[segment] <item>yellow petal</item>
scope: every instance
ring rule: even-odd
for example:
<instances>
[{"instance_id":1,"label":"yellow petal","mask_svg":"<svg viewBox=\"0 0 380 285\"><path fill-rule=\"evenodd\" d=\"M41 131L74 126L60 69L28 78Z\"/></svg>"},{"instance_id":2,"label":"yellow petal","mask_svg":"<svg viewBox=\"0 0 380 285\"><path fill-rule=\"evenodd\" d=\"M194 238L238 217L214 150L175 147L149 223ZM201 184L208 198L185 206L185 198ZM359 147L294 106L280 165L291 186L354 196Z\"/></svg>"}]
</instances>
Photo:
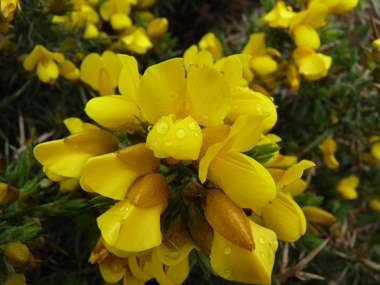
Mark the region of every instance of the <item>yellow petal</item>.
<instances>
[{"instance_id":1,"label":"yellow petal","mask_svg":"<svg viewBox=\"0 0 380 285\"><path fill-rule=\"evenodd\" d=\"M34 155L38 161L48 169L57 174L62 176L69 177L80 177L82 169L87 160L93 156L93 154L84 152L80 150L73 149L70 145L66 143L62 140L57 140L55 141L48 142L37 145L34 149Z\"/></svg>"},{"instance_id":2,"label":"yellow petal","mask_svg":"<svg viewBox=\"0 0 380 285\"><path fill-rule=\"evenodd\" d=\"M39 61L40 61L44 59L53 59L59 63L64 61L64 55L60 53L53 53L49 51L44 47L40 45L36 45L32 52L29 55L25 60L23 64L24 68L29 71L34 70Z\"/></svg>"},{"instance_id":3,"label":"yellow petal","mask_svg":"<svg viewBox=\"0 0 380 285\"><path fill-rule=\"evenodd\" d=\"M60 182L59 184L60 184L59 192L64 194L70 192L74 191L80 188L79 182L79 178L69 178L65 180Z\"/></svg>"},{"instance_id":4,"label":"yellow petal","mask_svg":"<svg viewBox=\"0 0 380 285\"><path fill-rule=\"evenodd\" d=\"M147 32L150 37L160 38L161 37L167 32L168 28L168 24L169 24L167 19L163 17L159 18L157 18L150 22L147 28Z\"/></svg>"},{"instance_id":5,"label":"yellow petal","mask_svg":"<svg viewBox=\"0 0 380 285\"><path fill-rule=\"evenodd\" d=\"M371 199L369 202L369 204L370 208L380 214L380 200L378 199Z\"/></svg>"},{"instance_id":6,"label":"yellow petal","mask_svg":"<svg viewBox=\"0 0 380 285\"><path fill-rule=\"evenodd\" d=\"M138 108L133 101L123 96L115 95L109 95L91 99L87 104L85 110L86 114L95 121L101 125L107 128L116 128L123 125L130 123L134 123L140 112Z\"/></svg>"},{"instance_id":7,"label":"yellow petal","mask_svg":"<svg viewBox=\"0 0 380 285\"><path fill-rule=\"evenodd\" d=\"M217 37L212 33L206 33L201 39L198 44L199 48L202 50L208 50L213 56L215 61L220 59L222 57L223 51L223 47L221 43Z\"/></svg>"},{"instance_id":8,"label":"yellow petal","mask_svg":"<svg viewBox=\"0 0 380 285\"><path fill-rule=\"evenodd\" d=\"M66 127L69 131L72 134L81 132L87 130L99 130L100 128L93 124L89 123L82 122L79 118L71 117L72 118L68 118L63 121Z\"/></svg>"},{"instance_id":9,"label":"yellow petal","mask_svg":"<svg viewBox=\"0 0 380 285\"><path fill-rule=\"evenodd\" d=\"M335 14L340 15L348 12L352 9L358 4L359 0L340 0L338 4L334 7L332 12Z\"/></svg>"},{"instance_id":10,"label":"yellow petal","mask_svg":"<svg viewBox=\"0 0 380 285\"><path fill-rule=\"evenodd\" d=\"M59 72L61 76L70 81L74 82L79 79L80 75L79 69L70 61L68 60L66 60L60 64L59 65Z\"/></svg>"},{"instance_id":11,"label":"yellow petal","mask_svg":"<svg viewBox=\"0 0 380 285\"><path fill-rule=\"evenodd\" d=\"M99 82L98 84L98 79L100 72L101 68L103 67L103 63L99 54L95 53L91 53L84 58L80 67L80 79L84 82L90 85L93 89L98 90Z\"/></svg>"},{"instance_id":12,"label":"yellow petal","mask_svg":"<svg viewBox=\"0 0 380 285\"><path fill-rule=\"evenodd\" d=\"M128 257L129 267L133 276L138 279L145 282L153 278L155 274L150 274L153 269L148 268L151 267L151 262L144 262L146 261L140 259L139 261L138 261L136 256L133 256L129 258ZM129 283L125 284L129 285Z\"/></svg>"},{"instance_id":13,"label":"yellow petal","mask_svg":"<svg viewBox=\"0 0 380 285\"><path fill-rule=\"evenodd\" d=\"M123 29L132 25L132 21L126 14L120 13L116 13L111 16L110 21L111 25L114 30L119 30Z\"/></svg>"},{"instance_id":14,"label":"yellow petal","mask_svg":"<svg viewBox=\"0 0 380 285\"><path fill-rule=\"evenodd\" d=\"M282 192L278 192L276 198L268 204L262 208L261 216L262 216L267 227L272 230L277 234L278 239L284 241L289 242L293 242L297 240L305 233L306 229L306 220L304 215L301 209L298 205L292 198Z\"/></svg>"},{"instance_id":15,"label":"yellow petal","mask_svg":"<svg viewBox=\"0 0 380 285\"><path fill-rule=\"evenodd\" d=\"M151 149L156 157L161 158L173 157L174 159L183 160L190 159L195 160L198 158L202 143L202 132L197 122L190 116L189 116L182 120L176 120L173 124L173 116L165 116L160 119L149 133L147 139L147 147Z\"/></svg>"},{"instance_id":16,"label":"yellow petal","mask_svg":"<svg viewBox=\"0 0 380 285\"><path fill-rule=\"evenodd\" d=\"M253 236L255 237L256 248L252 251L241 248L227 240L223 236L216 232L215 233L210 256L211 264L216 273L220 276L231 281L236 281L244 283L267 284L271 284L271 275L274 262L275 252L277 250L278 244L276 234L270 230L262 227L250 221Z\"/></svg>"},{"instance_id":17,"label":"yellow petal","mask_svg":"<svg viewBox=\"0 0 380 285\"><path fill-rule=\"evenodd\" d=\"M170 114L177 114L177 104L182 102L183 98L182 98L186 84L185 71L182 63L182 59L176 58L164 62L150 67L145 72L140 83L137 96L138 105L140 108L142 114L150 123L155 124L162 116Z\"/></svg>"},{"instance_id":18,"label":"yellow petal","mask_svg":"<svg viewBox=\"0 0 380 285\"><path fill-rule=\"evenodd\" d=\"M223 58L214 64L214 68L216 69L223 74L226 78L230 87L231 94L235 91L239 84L242 78L243 72L243 68L242 64L240 60L237 56L233 55L226 58Z\"/></svg>"},{"instance_id":19,"label":"yellow petal","mask_svg":"<svg viewBox=\"0 0 380 285\"><path fill-rule=\"evenodd\" d=\"M251 208L256 214L260 215L260 208L268 203L276 197L276 187L272 177L266 169L259 163L253 159L240 153L229 152L228 155L217 155L210 165L209 171L215 179L217 183L232 200L242 208Z\"/></svg>"},{"instance_id":20,"label":"yellow petal","mask_svg":"<svg viewBox=\"0 0 380 285\"><path fill-rule=\"evenodd\" d=\"M269 55L263 55L261 56L257 56L252 58L250 62L250 65L251 69L260 75L263 76L267 75L273 72L277 69L278 65L276 61L272 59Z\"/></svg>"},{"instance_id":21,"label":"yellow petal","mask_svg":"<svg viewBox=\"0 0 380 285\"><path fill-rule=\"evenodd\" d=\"M99 31L97 27L97 26L92 23L87 22L87 26L85 31L83 35L84 40L85 39L89 39L93 37L99 37Z\"/></svg>"},{"instance_id":22,"label":"yellow petal","mask_svg":"<svg viewBox=\"0 0 380 285\"><path fill-rule=\"evenodd\" d=\"M99 267L101 274L103 278L106 282L115 283L119 281L123 278L124 275L126 270L124 266L123 267L123 263L122 259L113 255L110 255L110 258L103 262L99 262Z\"/></svg>"},{"instance_id":23,"label":"yellow petal","mask_svg":"<svg viewBox=\"0 0 380 285\"><path fill-rule=\"evenodd\" d=\"M276 183L277 190L280 190L302 177L303 171L303 167L299 164L293 164L290 168L286 170L284 174Z\"/></svg>"},{"instance_id":24,"label":"yellow petal","mask_svg":"<svg viewBox=\"0 0 380 285\"><path fill-rule=\"evenodd\" d=\"M103 52L102 57L104 64L106 70L110 77L110 80L113 88L116 88L117 85L119 80L119 76L123 66L115 53L111 51L107 51Z\"/></svg>"},{"instance_id":25,"label":"yellow petal","mask_svg":"<svg viewBox=\"0 0 380 285\"><path fill-rule=\"evenodd\" d=\"M167 206L167 202L150 208L140 208L131 204L128 200L124 200L117 203L110 209L99 217L98 217L97 222L105 241L111 246L117 248L115 249L131 252L136 252L141 251L155 247L161 244L162 238L160 227L160 216Z\"/></svg>"},{"instance_id":26,"label":"yellow petal","mask_svg":"<svg viewBox=\"0 0 380 285\"><path fill-rule=\"evenodd\" d=\"M349 177L343 178L337 181L334 188L338 193L341 197L347 200L353 200L357 198L358 196L356 189L360 181L359 177L355 175L350 175Z\"/></svg>"},{"instance_id":27,"label":"yellow petal","mask_svg":"<svg viewBox=\"0 0 380 285\"><path fill-rule=\"evenodd\" d=\"M251 35L250 36L249 41L243 49L241 53L250 55L255 56L264 51L266 47L265 38L265 33L256 33Z\"/></svg>"},{"instance_id":28,"label":"yellow petal","mask_svg":"<svg viewBox=\"0 0 380 285\"><path fill-rule=\"evenodd\" d=\"M308 25L299 25L294 29L293 33L295 44L298 46L306 46L315 49L315 50L319 48L321 43L320 44L320 39L318 34L315 29Z\"/></svg>"},{"instance_id":29,"label":"yellow petal","mask_svg":"<svg viewBox=\"0 0 380 285\"><path fill-rule=\"evenodd\" d=\"M140 77L138 69L138 64L135 58L131 56L122 54L117 54L118 57L123 66L120 74L118 86L121 95L126 97L130 99L134 102L137 102L137 91L139 87L140 81Z\"/></svg>"},{"instance_id":30,"label":"yellow petal","mask_svg":"<svg viewBox=\"0 0 380 285\"><path fill-rule=\"evenodd\" d=\"M326 211L318 207L312 206L304 206L301 208L305 215L307 221L310 222L314 222L323 225L331 225L336 222L336 218L333 215Z\"/></svg>"},{"instance_id":31,"label":"yellow petal","mask_svg":"<svg viewBox=\"0 0 380 285\"><path fill-rule=\"evenodd\" d=\"M49 59L45 59L43 60L38 62L37 67L37 74L41 81L45 82L46 83L48 82L52 79L57 79L59 75L59 69L57 65L53 60Z\"/></svg>"},{"instance_id":32,"label":"yellow petal","mask_svg":"<svg viewBox=\"0 0 380 285\"><path fill-rule=\"evenodd\" d=\"M302 179L297 179L292 183L288 185L287 185L286 189L293 197L298 195L302 193L307 189L308 185L308 183Z\"/></svg>"}]
</instances>

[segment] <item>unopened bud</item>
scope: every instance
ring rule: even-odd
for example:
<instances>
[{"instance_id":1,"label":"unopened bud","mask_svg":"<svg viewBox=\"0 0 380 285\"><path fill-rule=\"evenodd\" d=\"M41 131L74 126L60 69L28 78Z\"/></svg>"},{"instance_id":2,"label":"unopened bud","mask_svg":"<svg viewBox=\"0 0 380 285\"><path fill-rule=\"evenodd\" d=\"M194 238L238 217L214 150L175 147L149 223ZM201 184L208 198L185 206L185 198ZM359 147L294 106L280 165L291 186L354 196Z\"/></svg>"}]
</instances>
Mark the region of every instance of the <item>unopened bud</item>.
<instances>
[{"instance_id":1,"label":"unopened bud","mask_svg":"<svg viewBox=\"0 0 380 285\"><path fill-rule=\"evenodd\" d=\"M1 183L0 181L0 205L6 205L14 202L18 200L19 196L19 192L17 188L11 185L5 183Z\"/></svg>"},{"instance_id":2,"label":"unopened bud","mask_svg":"<svg viewBox=\"0 0 380 285\"><path fill-rule=\"evenodd\" d=\"M204 216L195 216L189 220L188 224L191 234L195 240L197 244L205 255L209 257L211 252L211 248L214 237L214 233L212 228Z\"/></svg>"},{"instance_id":3,"label":"unopened bud","mask_svg":"<svg viewBox=\"0 0 380 285\"><path fill-rule=\"evenodd\" d=\"M37 205L38 203L38 198L35 194L24 192L22 193L21 193L17 202L18 206L19 209L23 209L33 207Z\"/></svg>"},{"instance_id":4,"label":"unopened bud","mask_svg":"<svg viewBox=\"0 0 380 285\"><path fill-rule=\"evenodd\" d=\"M204 205L207 194L205 189L200 187L194 182L191 181L183 188L182 193L183 198L186 205L195 204L199 204L203 206Z\"/></svg>"},{"instance_id":5,"label":"unopened bud","mask_svg":"<svg viewBox=\"0 0 380 285\"><path fill-rule=\"evenodd\" d=\"M228 196L221 191L217 190L207 190L207 196L204 208L205 212L204 211L205 216L211 227L225 238L231 242L242 248L252 251L255 247L249 220L242 209L235 204Z\"/></svg>"},{"instance_id":6,"label":"unopened bud","mask_svg":"<svg viewBox=\"0 0 380 285\"><path fill-rule=\"evenodd\" d=\"M336 219L333 215L326 211L318 207L312 206L305 206L301 208L305 215L307 221L310 222L314 222L323 225L331 225L335 223Z\"/></svg>"},{"instance_id":7,"label":"unopened bud","mask_svg":"<svg viewBox=\"0 0 380 285\"><path fill-rule=\"evenodd\" d=\"M33 255L32 254L29 250L27 246L18 241L10 243L9 243L5 245L4 252L5 260L11 264L11 265L27 270L31 270L35 268L36 266L36 262Z\"/></svg>"},{"instance_id":8,"label":"unopened bud","mask_svg":"<svg viewBox=\"0 0 380 285\"><path fill-rule=\"evenodd\" d=\"M157 18L150 22L147 28L147 32L150 37L159 38L161 37L167 32L168 28L168 21L166 18L162 17L163 18Z\"/></svg>"}]
</instances>

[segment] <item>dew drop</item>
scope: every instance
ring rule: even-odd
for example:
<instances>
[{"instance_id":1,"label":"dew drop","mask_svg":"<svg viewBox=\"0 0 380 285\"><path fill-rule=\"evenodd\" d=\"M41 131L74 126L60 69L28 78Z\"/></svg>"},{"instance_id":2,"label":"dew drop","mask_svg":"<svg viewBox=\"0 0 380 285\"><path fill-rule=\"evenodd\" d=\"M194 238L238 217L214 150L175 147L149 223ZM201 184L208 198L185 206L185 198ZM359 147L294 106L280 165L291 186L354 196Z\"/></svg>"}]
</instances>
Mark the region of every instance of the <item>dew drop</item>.
<instances>
[{"instance_id":1,"label":"dew drop","mask_svg":"<svg viewBox=\"0 0 380 285\"><path fill-rule=\"evenodd\" d=\"M160 134L165 134L167 133L169 129L168 125L164 122L160 123L157 127L157 132Z\"/></svg>"},{"instance_id":2,"label":"dew drop","mask_svg":"<svg viewBox=\"0 0 380 285\"><path fill-rule=\"evenodd\" d=\"M223 252L224 254L229 255L231 253L232 249L230 247L226 246L225 248L224 246Z\"/></svg>"},{"instance_id":3,"label":"dew drop","mask_svg":"<svg viewBox=\"0 0 380 285\"><path fill-rule=\"evenodd\" d=\"M272 246L276 249L278 248L278 242L279 241L275 240L272 242Z\"/></svg>"},{"instance_id":4,"label":"dew drop","mask_svg":"<svg viewBox=\"0 0 380 285\"><path fill-rule=\"evenodd\" d=\"M116 259L111 263L110 268L113 273L118 273L122 271L123 270L123 266L121 261L120 259Z\"/></svg>"},{"instance_id":5,"label":"dew drop","mask_svg":"<svg viewBox=\"0 0 380 285\"><path fill-rule=\"evenodd\" d=\"M182 129L179 129L176 133L176 135L178 139L182 139L186 136L186 132Z\"/></svg>"},{"instance_id":6,"label":"dew drop","mask_svg":"<svg viewBox=\"0 0 380 285\"><path fill-rule=\"evenodd\" d=\"M181 254L178 252L170 252L169 255L170 258L174 260L178 259L179 258Z\"/></svg>"},{"instance_id":7,"label":"dew drop","mask_svg":"<svg viewBox=\"0 0 380 285\"><path fill-rule=\"evenodd\" d=\"M199 125L195 122L190 122L192 123L189 123L188 127L192 130L196 130L198 126Z\"/></svg>"},{"instance_id":8,"label":"dew drop","mask_svg":"<svg viewBox=\"0 0 380 285\"><path fill-rule=\"evenodd\" d=\"M183 111L184 109L185 111L190 109L190 101L186 98L181 101Z\"/></svg>"},{"instance_id":9,"label":"dew drop","mask_svg":"<svg viewBox=\"0 0 380 285\"><path fill-rule=\"evenodd\" d=\"M150 131L154 128L153 127L151 124L150 126L148 126L147 130Z\"/></svg>"},{"instance_id":10,"label":"dew drop","mask_svg":"<svg viewBox=\"0 0 380 285\"><path fill-rule=\"evenodd\" d=\"M265 259L265 255L262 251L260 254L262 259Z\"/></svg>"},{"instance_id":11,"label":"dew drop","mask_svg":"<svg viewBox=\"0 0 380 285\"><path fill-rule=\"evenodd\" d=\"M274 251L271 247L269 250L268 259L269 262L272 262L274 258Z\"/></svg>"},{"instance_id":12,"label":"dew drop","mask_svg":"<svg viewBox=\"0 0 380 285\"><path fill-rule=\"evenodd\" d=\"M154 146L157 146L158 145L158 141L155 141L154 144Z\"/></svg>"},{"instance_id":13,"label":"dew drop","mask_svg":"<svg viewBox=\"0 0 380 285\"><path fill-rule=\"evenodd\" d=\"M178 98L178 94L175 92L170 92L169 95L170 98L174 99Z\"/></svg>"},{"instance_id":14,"label":"dew drop","mask_svg":"<svg viewBox=\"0 0 380 285\"><path fill-rule=\"evenodd\" d=\"M233 107L235 110L238 106L237 102L236 105L235 103Z\"/></svg>"},{"instance_id":15,"label":"dew drop","mask_svg":"<svg viewBox=\"0 0 380 285\"><path fill-rule=\"evenodd\" d=\"M260 244L264 244L265 240L263 237L260 237L259 240Z\"/></svg>"},{"instance_id":16,"label":"dew drop","mask_svg":"<svg viewBox=\"0 0 380 285\"><path fill-rule=\"evenodd\" d=\"M231 270L229 269L225 269L223 272L223 277L225 278L229 278L231 275Z\"/></svg>"},{"instance_id":17,"label":"dew drop","mask_svg":"<svg viewBox=\"0 0 380 285\"><path fill-rule=\"evenodd\" d=\"M195 131L195 136L198 137L200 137L202 133L201 131L197 131L196 133Z\"/></svg>"},{"instance_id":18,"label":"dew drop","mask_svg":"<svg viewBox=\"0 0 380 285\"><path fill-rule=\"evenodd\" d=\"M173 141L171 140L167 140L166 143L166 145L171 146L169 145L173 145Z\"/></svg>"}]
</instances>

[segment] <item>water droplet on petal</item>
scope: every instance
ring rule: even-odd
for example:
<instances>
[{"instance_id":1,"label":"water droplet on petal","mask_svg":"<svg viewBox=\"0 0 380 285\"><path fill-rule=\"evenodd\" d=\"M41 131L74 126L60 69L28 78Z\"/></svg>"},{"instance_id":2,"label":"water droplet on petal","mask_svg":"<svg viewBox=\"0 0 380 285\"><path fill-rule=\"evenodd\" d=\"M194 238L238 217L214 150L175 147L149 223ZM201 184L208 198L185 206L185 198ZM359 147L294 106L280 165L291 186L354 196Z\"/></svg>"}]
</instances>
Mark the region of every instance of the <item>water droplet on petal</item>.
<instances>
[{"instance_id":1,"label":"water droplet on petal","mask_svg":"<svg viewBox=\"0 0 380 285\"><path fill-rule=\"evenodd\" d=\"M273 261L274 257L274 252L273 248L270 248L269 250L268 257L268 261L271 262Z\"/></svg>"},{"instance_id":2,"label":"water droplet on petal","mask_svg":"<svg viewBox=\"0 0 380 285\"><path fill-rule=\"evenodd\" d=\"M276 240L275 239L272 243L273 248L276 250L278 247L278 241Z\"/></svg>"},{"instance_id":3,"label":"water droplet on petal","mask_svg":"<svg viewBox=\"0 0 380 285\"><path fill-rule=\"evenodd\" d=\"M190 109L190 101L186 98L181 101L182 109L185 110L185 111Z\"/></svg>"},{"instance_id":4,"label":"water droplet on petal","mask_svg":"<svg viewBox=\"0 0 380 285\"><path fill-rule=\"evenodd\" d=\"M181 254L178 252L170 252L169 255L170 258L174 260L179 258Z\"/></svg>"},{"instance_id":5,"label":"water droplet on petal","mask_svg":"<svg viewBox=\"0 0 380 285\"><path fill-rule=\"evenodd\" d=\"M260 254L262 259L265 259L265 255L262 251Z\"/></svg>"},{"instance_id":6,"label":"water droplet on petal","mask_svg":"<svg viewBox=\"0 0 380 285\"><path fill-rule=\"evenodd\" d=\"M265 240L263 237L260 237L259 240L260 244L264 244Z\"/></svg>"},{"instance_id":7,"label":"water droplet on petal","mask_svg":"<svg viewBox=\"0 0 380 285\"><path fill-rule=\"evenodd\" d=\"M197 131L195 134L196 137L200 137L202 134L202 132L201 131Z\"/></svg>"},{"instance_id":8,"label":"water droplet on petal","mask_svg":"<svg viewBox=\"0 0 380 285\"><path fill-rule=\"evenodd\" d=\"M150 131L154 128L153 127L151 124L150 126L148 126L147 130Z\"/></svg>"},{"instance_id":9,"label":"water droplet on petal","mask_svg":"<svg viewBox=\"0 0 380 285\"><path fill-rule=\"evenodd\" d=\"M154 146L157 146L158 145L158 141L155 141L154 144Z\"/></svg>"},{"instance_id":10,"label":"water droplet on petal","mask_svg":"<svg viewBox=\"0 0 380 285\"><path fill-rule=\"evenodd\" d=\"M175 92L170 92L169 95L169 97L174 99L178 98L178 94Z\"/></svg>"},{"instance_id":11,"label":"water droplet on petal","mask_svg":"<svg viewBox=\"0 0 380 285\"><path fill-rule=\"evenodd\" d=\"M182 139L186 136L186 132L182 129L179 129L176 133L176 135L178 139Z\"/></svg>"},{"instance_id":12,"label":"water droplet on petal","mask_svg":"<svg viewBox=\"0 0 380 285\"><path fill-rule=\"evenodd\" d=\"M233 107L235 110L238 106L237 102L236 105L235 103Z\"/></svg>"},{"instance_id":13,"label":"water droplet on petal","mask_svg":"<svg viewBox=\"0 0 380 285\"><path fill-rule=\"evenodd\" d=\"M166 143L166 145L171 146L169 145L173 145L173 141L171 140L167 140Z\"/></svg>"},{"instance_id":14,"label":"water droplet on petal","mask_svg":"<svg viewBox=\"0 0 380 285\"><path fill-rule=\"evenodd\" d=\"M227 255L231 253L232 249L230 247L226 246L225 248L224 246L223 253Z\"/></svg>"},{"instance_id":15,"label":"water droplet on petal","mask_svg":"<svg viewBox=\"0 0 380 285\"><path fill-rule=\"evenodd\" d=\"M229 269L225 269L223 272L223 277L225 278L229 278L231 275L231 270Z\"/></svg>"},{"instance_id":16,"label":"water droplet on petal","mask_svg":"<svg viewBox=\"0 0 380 285\"><path fill-rule=\"evenodd\" d=\"M168 125L164 122L160 123L157 127L157 132L160 134L165 134L167 133L169 129Z\"/></svg>"},{"instance_id":17,"label":"water droplet on petal","mask_svg":"<svg viewBox=\"0 0 380 285\"><path fill-rule=\"evenodd\" d=\"M122 271L123 269L123 265L120 259L116 259L111 262L110 268L113 273L118 273Z\"/></svg>"},{"instance_id":18,"label":"water droplet on petal","mask_svg":"<svg viewBox=\"0 0 380 285\"><path fill-rule=\"evenodd\" d=\"M188 127L192 130L196 130L198 128L198 124L196 122L193 122L189 123Z\"/></svg>"}]
</instances>

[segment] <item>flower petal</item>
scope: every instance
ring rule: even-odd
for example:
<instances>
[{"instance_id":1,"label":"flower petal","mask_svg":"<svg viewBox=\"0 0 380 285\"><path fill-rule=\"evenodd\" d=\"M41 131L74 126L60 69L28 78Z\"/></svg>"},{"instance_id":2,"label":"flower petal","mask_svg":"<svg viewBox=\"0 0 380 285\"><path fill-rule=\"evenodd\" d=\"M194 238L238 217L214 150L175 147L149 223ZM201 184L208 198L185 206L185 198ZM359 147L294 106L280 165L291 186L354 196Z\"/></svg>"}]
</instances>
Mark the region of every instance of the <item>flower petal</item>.
<instances>
[{"instance_id":1,"label":"flower petal","mask_svg":"<svg viewBox=\"0 0 380 285\"><path fill-rule=\"evenodd\" d=\"M122 54L117 54L118 57L123 66L120 75L118 85L119 90L121 95L133 100L133 102L137 102L137 91L139 87L140 81L140 76L138 68L138 64L135 58L131 56Z\"/></svg>"}]
</instances>

